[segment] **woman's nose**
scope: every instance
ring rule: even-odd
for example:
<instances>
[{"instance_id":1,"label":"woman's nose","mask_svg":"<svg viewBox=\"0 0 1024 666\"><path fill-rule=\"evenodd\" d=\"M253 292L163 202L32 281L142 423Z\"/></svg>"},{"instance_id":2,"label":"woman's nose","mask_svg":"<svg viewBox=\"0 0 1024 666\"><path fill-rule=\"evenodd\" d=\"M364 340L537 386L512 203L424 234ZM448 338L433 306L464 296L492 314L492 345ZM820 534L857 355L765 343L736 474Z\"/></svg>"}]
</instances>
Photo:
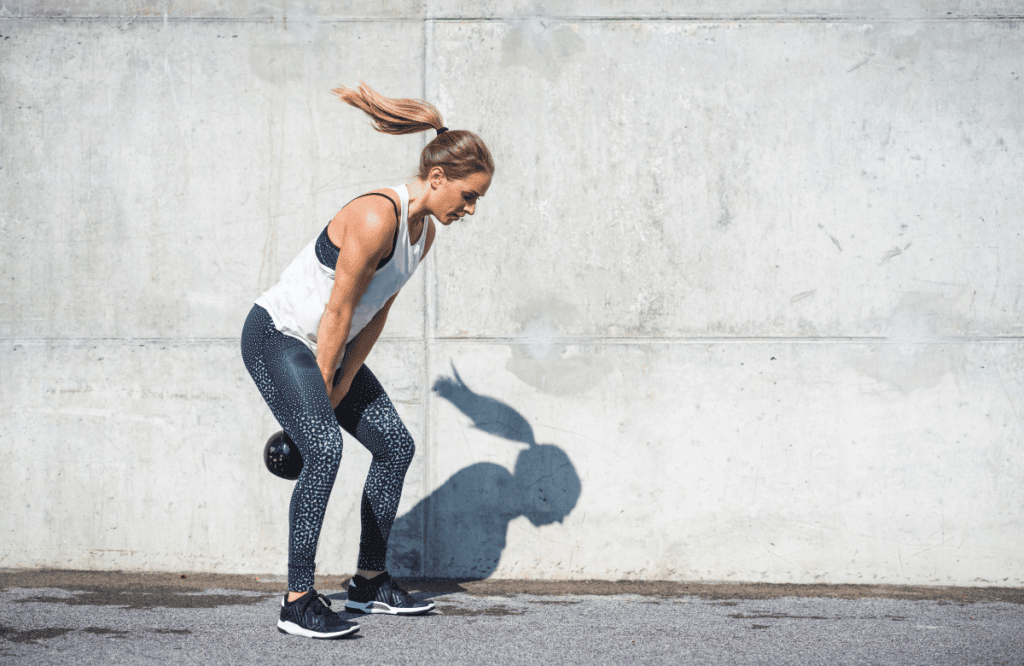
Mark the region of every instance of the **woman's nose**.
<instances>
[{"instance_id":1,"label":"woman's nose","mask_svg":"<svg viewBox=\"0 0 1024 666\"><path fill-rule=\"evenodd\" d=\"M473 215L475 211L475 201L474 203L468 204L465 208L466 211L468 215Z\"/></svg>"}]
</instances>

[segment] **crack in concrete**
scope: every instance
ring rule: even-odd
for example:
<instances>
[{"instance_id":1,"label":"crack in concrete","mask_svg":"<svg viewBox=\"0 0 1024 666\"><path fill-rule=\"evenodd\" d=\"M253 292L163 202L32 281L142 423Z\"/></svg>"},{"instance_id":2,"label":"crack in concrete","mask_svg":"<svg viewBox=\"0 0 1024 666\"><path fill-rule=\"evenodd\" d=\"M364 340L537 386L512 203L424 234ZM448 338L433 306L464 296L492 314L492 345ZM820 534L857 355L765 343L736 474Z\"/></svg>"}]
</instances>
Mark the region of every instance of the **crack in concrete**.
<instances>
[{"instance_id":1,"label":"crack in concrete","mask_svg":"<svg viewBox=\"0 0 1024 666\"><path fill-rule=\"evenodd\" d=\"M71 596L63 597L41 595L15 599L12 603L60 603L72 606L117 606L126 609L174 608L209 609L231 605L255 605L274 595L199 594L164 588L159 588L144 590L123 590L98 587L78 587L71 590L78 593Z\"/></svg>"},{"instance_id":2,"label":"crack in concrete","mask_svg":"<svg viewBox=\"0 0 1024 666\"><path fill-rule=\"evenodd\" d=\"M453 616L499 616L522 615L527 612L524 610L516 610L509 608L503 604L499 604L481 609L472 609L443 604L436 606L441 614Z\"/></svg>"},{"instance_id":3,"label":"crack in concrete","mask_svg":"<svg viewBox=\"0 0 1024 666\"><path fill-rule=\"evenodd\" d=\"M41 640L59 638L73 632L78 631L99 636L108 636L119 639L128 637L130 631L103 627L87 627L79 629L68 627L51 627L40 629L32 629L23 631L10 627L0 625L0 639L14 644L29 644L38 645ZM184 635L192 634L191 630L185 629L151 629L149 633Z\"/></svg>"}]
</instances>

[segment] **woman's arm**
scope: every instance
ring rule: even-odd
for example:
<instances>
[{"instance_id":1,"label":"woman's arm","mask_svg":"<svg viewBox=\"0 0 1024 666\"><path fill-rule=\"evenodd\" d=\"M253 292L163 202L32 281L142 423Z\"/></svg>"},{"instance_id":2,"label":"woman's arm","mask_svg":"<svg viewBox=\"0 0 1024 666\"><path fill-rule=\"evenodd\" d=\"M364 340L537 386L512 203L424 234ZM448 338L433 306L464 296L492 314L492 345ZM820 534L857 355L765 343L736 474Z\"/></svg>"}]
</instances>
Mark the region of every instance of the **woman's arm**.
<instances>
[{"instance_id":1,"label":"woman's arm","mask_svg":"<svg viewBox=\"0 0 1024 666\"><path fill-rule=\"evenodd\" d=\"M328 394L332 393L333 377L344 352L351 326L354 311L366 290L380 261L391 249L397 223L392 207L378 196L355 200L339 212L329 225L328 235L340 251L335 270L334 284L318 328L316 357Z\"/></svg>"},{"instance_id":2,"label":"woman's arm","mask_svg":"<svg viewBox=\"0 0 1024 666\"><path fill-rule=\"evenodd\" d=\"M398 294L396 293L385 304L357 336L352 341L347 347L342 364L342 375L338 383L329 393L332 407L336 407L347 393L356 374L363 364L377 341L385 325L390 309ZM433 221L428 218L426 230L427 236L421 261L425 260L434 239L435 231Z\"/></svg>"},{"instance_id":3,"label":"woman's arm","mask_svg":"<svg viewBox=\"0 0 1024 666\"><path fill-rule=\"evenodd\" d=\"M332 408L337 406L347 393L356 374L363 364L377 341L384 327L391 306L397 295L392 296L363 329L347 346L341 368L342 375L337 385L329 392Z\"/></svg>"}]
</instances>

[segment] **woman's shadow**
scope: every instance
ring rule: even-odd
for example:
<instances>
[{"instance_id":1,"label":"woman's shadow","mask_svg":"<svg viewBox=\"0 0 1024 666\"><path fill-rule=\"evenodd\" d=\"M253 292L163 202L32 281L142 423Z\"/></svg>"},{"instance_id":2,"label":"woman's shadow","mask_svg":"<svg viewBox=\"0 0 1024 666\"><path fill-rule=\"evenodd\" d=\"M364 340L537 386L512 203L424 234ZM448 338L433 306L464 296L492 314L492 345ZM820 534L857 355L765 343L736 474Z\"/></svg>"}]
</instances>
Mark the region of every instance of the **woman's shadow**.
<instances>
[{"instance_id":1,"label":"woman's shadow","mask_svg":"<svg viewBox=\"0 0 1024 666\"><path fill-rule=\"evenodd\" d=\"M389 538L389 571L398 576L483 579L495 572L505 544L509 521L523 515L535 526L561 522L575 506L581 491L580 479L569 457L556 445L535 443L533 429L523 416L503 402L474 392L464 383L453 365L453 377L440 377L432 389L472 419L474 428L529 446L519 454L512 474L503 466L491 463L476 463L459 471L395 522Z\"/></svg>"}]
</instances>

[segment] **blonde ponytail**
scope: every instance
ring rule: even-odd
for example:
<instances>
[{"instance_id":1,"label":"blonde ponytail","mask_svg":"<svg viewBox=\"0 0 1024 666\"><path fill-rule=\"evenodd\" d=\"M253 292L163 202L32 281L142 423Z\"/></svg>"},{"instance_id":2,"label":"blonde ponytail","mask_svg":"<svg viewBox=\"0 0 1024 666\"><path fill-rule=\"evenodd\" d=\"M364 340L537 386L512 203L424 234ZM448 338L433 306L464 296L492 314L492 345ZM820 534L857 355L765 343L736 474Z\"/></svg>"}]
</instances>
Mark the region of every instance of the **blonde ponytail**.
<instances>
[{"instance_id":1,"label":"blonde ponytail","mask_svg":"<svg viewBox=\"0 0 1024 666\"><path fill-rule=\"evenodd\" d=\"M396 135L400 135L421 132L431 129L440 130L444 125L441 115L434 106L424 101L415 99L395 99L386 97L378 93L361 81L356 90L345 87L338 87L332 91L343 101L363 111L372 119L374 129L380 132Z\"/></svg>"},{"instance_id":2,"label":"blonde ponytail","mask_svg":"<svg viewBox=\"0 0 1024 666\"><path fill-rule=\"evenodd\" d=\"M361 81L356 90L345 87L338 87L332 91L343 101L361 110L371 118L374 129L380 132L396 135L415 133L435 129L438 133L421 153L418 177L425 179L433 167L438 166L444 171L446 178L453 180L462 179L473 173L484 172L493 176L495 169L492 157L486 145L475 133L467 130L449 130L445 127L442 116L434 106L424 101L415 99L396 99L384 97Z\"/></svg>"}]
</instances>

